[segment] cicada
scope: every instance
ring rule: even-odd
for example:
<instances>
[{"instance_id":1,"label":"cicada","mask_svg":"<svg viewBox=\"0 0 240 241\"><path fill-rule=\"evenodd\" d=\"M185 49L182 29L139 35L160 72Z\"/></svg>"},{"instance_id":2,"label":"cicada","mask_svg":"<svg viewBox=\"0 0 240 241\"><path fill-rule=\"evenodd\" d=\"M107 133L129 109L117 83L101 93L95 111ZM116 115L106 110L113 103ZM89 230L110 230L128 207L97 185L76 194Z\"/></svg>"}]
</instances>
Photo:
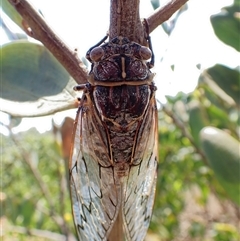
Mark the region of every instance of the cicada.
<instances>
[{"instance_id":1,"label":"cicada","mask_svg":"<svg viewBox=\"0 0 240 241\"><path fill-rule=\"evenodd\" d=\"M124 233L128 241L142 241L146 234L150 222L155 194L157 162L157 110L155 98L156 87L153 82L154 74L150 71L151 63L146 61L152 58L153 53L149 48L132 41L125 37L118 36L106 43L102 41L87 52L87 57L92 65L87 84L76 86L74 90L83 90L75 122L73 143L70 164L70 185L73 215L78 236L80 241L106 241L113 225L118 215L122 215Z\"/></svg>"}]
</instances>

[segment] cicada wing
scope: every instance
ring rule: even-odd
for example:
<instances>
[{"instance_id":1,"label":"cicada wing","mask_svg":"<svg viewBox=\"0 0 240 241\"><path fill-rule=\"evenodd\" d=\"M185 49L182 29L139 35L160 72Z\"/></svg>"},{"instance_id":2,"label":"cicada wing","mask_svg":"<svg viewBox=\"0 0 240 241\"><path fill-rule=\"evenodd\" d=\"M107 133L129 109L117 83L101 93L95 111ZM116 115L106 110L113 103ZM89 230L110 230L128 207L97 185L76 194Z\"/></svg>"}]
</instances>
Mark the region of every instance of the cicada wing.
<instances>
[{"instance_id":1,"label":"cicada wing","mask_svg":"<svg viewBox=\"0 0 240 241\"><path fill-rule=\"evenodd\" d=\"M120 196L119 184L116 183L113 170L111 167L104 167L99 164L98 159L99 157L94 153L101 153L106 148L103 143L98 141L98 145L96 145L95 141L101 139L101 135L96 127L95 119L93 117L94 112L91 108L91 101L88 100L89 104L88 108L80 107L78 113L75 123L75 133L70 164L70 184L72 207L75 224L80 241L103 241L107 240L107 236L111 229L113 223L117 216L119 209L121 197Z\"/></svg>"},{"instance_id":2,"label":"cicada wing","mask_svg":"<svg viewBox=\"0 0 240 241\"><path fill-rule=\"evenodd\" d=\"M158 146L157 136L157 111L154 97L149 104L146 114L140 128L138 136L136 140L136 146L135 151L137 158L142 158L139 160L135 160L138 165L134 165L130 167L129 175L126 177L126 181L124 182L123 195L123 217L126 236L128 241L142 241L146 235L149 225L151 217L155 194L157 171L157 159L158 151L157 144Z\"/></svg>"}]
</instances>

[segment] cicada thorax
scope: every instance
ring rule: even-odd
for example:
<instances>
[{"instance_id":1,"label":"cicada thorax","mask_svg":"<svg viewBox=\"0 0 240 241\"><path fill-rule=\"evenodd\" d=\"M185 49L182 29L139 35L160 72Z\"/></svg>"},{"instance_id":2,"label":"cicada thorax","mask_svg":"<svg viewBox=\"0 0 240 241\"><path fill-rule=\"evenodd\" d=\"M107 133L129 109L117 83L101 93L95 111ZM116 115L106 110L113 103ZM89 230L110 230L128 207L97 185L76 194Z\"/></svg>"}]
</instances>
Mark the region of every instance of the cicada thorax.
<instances>
[{"instance_id":1,"label":"cicada thorax","mask_svg":"<svg viewBox=\"0 0 240 241\"><path fill-rule=\"evenodd\" d=\"M145 135L148 133L141 133L141 126L147 113L147 109L150 101L154 94L155 88L153 84L153 73L151 73L146 61L151 58L151 50L134 42L130 42L126 37L117 37L107 43L92 49L87 54L88 59L92 62L92 68L89 74L88 80L91 85L91 89L89 96L94 107L94 114L97 115L96 119L100 120L105 130L106 134L101 134L103 141L107 147L108 153L108 163L113 166L118 167L120 175L124 175L124 173L129 167L129 165L137 165L142 161L135 152L136 148L136 142L140 135ZM100 165L106 165L106 160L100 159ZM98 156L106 156L105 153L101 153L96 149Z\"/></svg>"}]
</instances>

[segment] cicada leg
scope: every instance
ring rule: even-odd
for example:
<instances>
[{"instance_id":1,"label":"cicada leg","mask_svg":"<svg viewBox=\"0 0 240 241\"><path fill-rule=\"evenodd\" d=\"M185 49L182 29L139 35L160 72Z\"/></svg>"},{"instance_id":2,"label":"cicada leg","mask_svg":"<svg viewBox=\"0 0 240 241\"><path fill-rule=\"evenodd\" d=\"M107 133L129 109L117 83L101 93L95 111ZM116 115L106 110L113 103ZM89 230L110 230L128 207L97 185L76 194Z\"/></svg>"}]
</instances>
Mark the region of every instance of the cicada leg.
<instances>
[{"instance_id":1,"label":"cicada leg","mask_svg":"<svg viewBox=\"0 0 240 241\"><path fill-rule=\"evenodd\" d=\"M145 20L144 18L144 24L146 31L147 36L146 38L148 42L149 48L151 50L152 54L151 59L147 64L149 68L155 67L154 66L155 58L152 46L151 39L151 38L149 34L149 25L146 18Z\"/></svg>"},{"instance_id":2,"label":"cicada leg","mask_svg":"<svg viewBox=\"0 0 240 241\"><path fill-rule=\"evenodd\" d=\"M90 83L85 83L87 84L80 84L73 87L73 90L76 91L83 91L83 93L86 93L90 91L91 87L92 87ZM82 99L83 101L85 97L85 94L83 94L81 99L80 97L77 98L79 103L81 103Z\"/></svg>"},{"instance_id":3,"label":"cicada leg","mask_svg":"<svg viewBox=\"0 0 240 241\"><path fill-rule=\"evenodd\" d=\"M152 54L150 62L147 63L147 64L149 68L153 68L154 67L155 57L154 53L152 49L152 47L151 38L149 34L147 38L147 39L149 46L149 48L152 52Z\"/></svg>"}]
</instances>

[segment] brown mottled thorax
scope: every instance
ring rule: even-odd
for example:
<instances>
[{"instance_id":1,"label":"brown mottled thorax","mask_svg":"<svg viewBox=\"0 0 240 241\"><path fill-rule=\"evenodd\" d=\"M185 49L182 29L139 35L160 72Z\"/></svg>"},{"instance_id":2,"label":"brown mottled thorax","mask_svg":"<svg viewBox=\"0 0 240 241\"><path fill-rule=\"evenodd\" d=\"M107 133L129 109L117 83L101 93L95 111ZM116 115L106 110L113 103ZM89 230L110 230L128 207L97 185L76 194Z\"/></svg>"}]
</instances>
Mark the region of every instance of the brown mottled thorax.
<instances>
[{"instance_id":1,"label":"brown mottled thorax","mask_svg":"<svg viewBox=\"0 0 240 241\"><path fill-rule=\"evenodd\" d=\"M92 63L92 68L89 74L89 82L92 86L93 90L90 95L91 101L94 105L95 112L105 128L107 135L102 134L104 141L109 148L108 151L110 161L114 167L117 162L118 163L138 164L140 161L135 153L135 147L137 138L141 135L141 126L145 116L147 108L155 90L152 81L153 75L149 69L146 60L151 57L151 50L134 42L130 42L127 38L121 37L117 37L110 42L94 48L86 54L88 58Z\"/></svg>"}]
</instances>

